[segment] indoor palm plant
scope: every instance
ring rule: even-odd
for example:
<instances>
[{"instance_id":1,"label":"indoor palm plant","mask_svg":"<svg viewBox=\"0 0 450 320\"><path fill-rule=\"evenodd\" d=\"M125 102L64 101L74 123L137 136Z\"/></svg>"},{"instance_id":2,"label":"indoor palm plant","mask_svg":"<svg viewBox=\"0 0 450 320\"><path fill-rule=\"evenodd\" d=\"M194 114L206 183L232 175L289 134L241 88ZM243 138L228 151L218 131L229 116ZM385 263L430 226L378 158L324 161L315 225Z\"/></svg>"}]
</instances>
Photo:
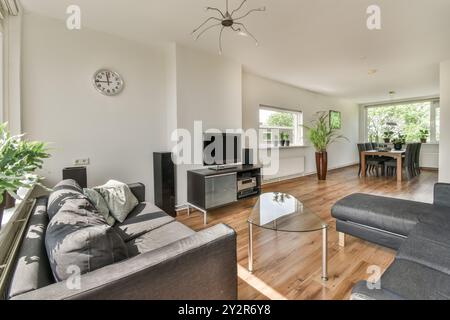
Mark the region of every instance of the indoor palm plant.
<instances>
[{"instance_id":1,"label":"indoor palm plant","mask_svg":"<svg viewBox=\"0 0 450 320\"><path fill-rule=\"evenodd\" d=\"M326 180L327 173L328 169L328 158L327 149L329 145L339 140L343 139L348 141L348 139L339 133L337 129L331 128L329 124L329 112L319 112L314 120L308 126L304 125L303 126L307 131L307 138L312 144L316 150L316 160L317 172L319 180Z\"/></svg>"},{"instance_id":2,"label":"indoor palm plant","mask_svg":"<svg viewBox=\"0 0 450 320\"><path fill-rule=\"evenodd\" d=\"M0 124L0 227L6 202L7 197L11 197L15 199L19 198L16 192L21 187L30 187L38 182L42 179L34 173L36 170L42 168L43 160L49 157L46 144L42 142L22 140L23 135L18 135L12 136L7 129L7 123Z\"/></svg>"}]
</instances>

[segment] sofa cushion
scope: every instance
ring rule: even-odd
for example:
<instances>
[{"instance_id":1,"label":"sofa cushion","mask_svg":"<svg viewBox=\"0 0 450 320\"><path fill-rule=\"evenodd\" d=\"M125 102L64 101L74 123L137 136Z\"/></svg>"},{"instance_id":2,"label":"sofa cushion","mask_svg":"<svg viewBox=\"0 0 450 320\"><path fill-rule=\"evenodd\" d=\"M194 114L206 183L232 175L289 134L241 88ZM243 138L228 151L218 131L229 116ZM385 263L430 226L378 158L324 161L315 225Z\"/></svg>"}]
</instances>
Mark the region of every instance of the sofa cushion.
<instances>
[{"instance_id":1,"label":"sofa cushion","mask_svg":"<svg viewBox=\"0 0 450 320\"><path fill-rule=\"evenodd\" d=\"M433 205L429 204L398 199L364 194L353 194L337 202L332 209L332 217L345 221L349 221L401 235L407 236L418 222L422 215L428 215L433 213Z\"/></svg>"},{"instance_id":2,"label":"sofa cushion","mask_svg":"<svg viewBox=\"0 0 450 320\"><path fill-rule=\"evenodd\" d=\"M50 195L48 200L47 211L50 221L64 204L67 199L77 198L84 197L82 188L78 184L75 180L68 179L70 180L64 180L58 183L53 189L53 191Z\"/></svg>"},{"instance_id":3,"label":"sofa cushion","mask_svg":"<svg viewBox=\"0 0 450 320\"><path fill-rule=\"evenodd\" d=\"M167 224L142 235L139 237L127 243L128 251L130 256L134 256L155 250L182 239L186 238L195 234L193 230L182 224L178 222L172 222Z\"/></svg>"},{"instance_id":4,"label":"sofa cushion","mask_svg":"<svg viewBox=\"0 0 450 320\"><path fill-rule=\"evenodd\" d=\"M124 222L115 226L116 230L125 242L130 241L146 233L171 222L175 221L175 219L164 212L159 208L152 204L143 202L138 205L130 214Z\"/></svg>"},{"instance_id":5,"label":"sofa cushion","mask_svg":"<svg viewBox=\"0 0 450 320\"><path fill-rule=\"evenodd\" d=\"M139 203L137 199L131 191L128 185L118 181L113 180L109 180L105 185L93 188L100 193L103 197L107 204L111 214L117 221L122 223L132 211Z\"/></svg>"},{"instance_id":6,"label":"sofa cushion","mask_svg":"<svg viewBox=\"0 0 450 320\"><path fill-rule=\"evenodd\" d=\"M88 199L84 198L67 200L59 211L52 219L47 229L45 240L47 252L55 279L59 281L64 280L71 276L74 272L87 273L122 260L126 259L128 256L126 245L122 239L113 228L108 225L103 217L97 212ZM79 268L79 270L73 268L74 266Z\"/></svg>"},{"instance_id":7,"label":"sofa cushion","mask_svg":"<svg viewBox=\"0 0 450 320\"><path fill-rule=\"evenodd\" d=\"M114 225L116 221L114 217L110 215L110 212L108 206L106 202L100 193L93 189L85 188L83 191L84 195L88 198L95 207L100 214L104 217L108 225L112 226Z\"/></svg>"},{"instance_id":8,"label":"sofa cushion","mask_svg":"<svg viewBox=\"0 0 450 320\"><path fill-rule=\"evenodd\" d=\"M55 282L48 259L45 246L45 231L49 222L47 211L47 198L43 197L38 199L31 215L18 255L16 264L13 270L8 292L8 299L49 285Z\"/></svg>"},{"instance_id":9,"label":"sofa cushion","mask_svg":"<svg viewBox=\"0 0 450 320\"><path fill-rule=\"evenodd\" d=\"M435 225L431 225L423 223L419 223L410 234L408 238L400 248L396 258L403 259L415 262L444 273L450 275L450 229Z\"/></svg>"},{"instance_id":10,"label":"sofa cushion","mask_svg":"<svg viewBox=\"0 0 450 320\"><path fill-rule=\"evenodd\" d=\"M419 219L419 221L427 224L440 226L445 228L450 229L450 207L438 205L433 205L433 210L432 214L426 214L422 215Z\"/></svg>"},{"instance_id":11,"label":"sofa cushion","mask_svg":"<svg viewBox=\"0 0 450 320\"><path fill-rule=\"evenodd\" d=\"M435 270L428 267L411 261L401 259L397 259L386 271L381 278L381 283L383 288L400 296L405 298L407 300L446 300L450 299L450 276L441 272Z\"/></svg>"}]
</instances>

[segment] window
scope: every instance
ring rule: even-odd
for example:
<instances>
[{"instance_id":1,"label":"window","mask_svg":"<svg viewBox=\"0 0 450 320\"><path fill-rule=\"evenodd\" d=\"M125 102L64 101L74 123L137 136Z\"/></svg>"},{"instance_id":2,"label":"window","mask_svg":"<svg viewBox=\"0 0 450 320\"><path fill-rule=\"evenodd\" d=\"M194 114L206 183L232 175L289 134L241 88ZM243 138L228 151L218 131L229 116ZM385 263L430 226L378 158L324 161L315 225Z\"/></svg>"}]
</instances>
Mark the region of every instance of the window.
<instances>
[{"instance_id":1,"label":"window","mask_svg":"<svg viewBox=\"0 0 450 320\"><path fill-rule=\"evenodd\" d=\"M428 142L438 142L440 134L440 109L438 100L426 100L424 101L416 101L400 103L366 107L366 135L367 141L374 142L386 142L400 136L404 137L407 142L419 142L424 135L424 130Z\"/></svg>"},{"instance_id":2,"label":"window","mask_svg":"<svg viewBox=\"0 0 450 320\"><path fill-rule=\"evenodd\" d=\"M272 107L260 106L259 113L260 147L277 147L282 145L282 141L289 141L289 146L297 146L303 144L303 135L302 124L303 120L302 113L297 111L293 111Z\"/></svg>"}]
</instances>

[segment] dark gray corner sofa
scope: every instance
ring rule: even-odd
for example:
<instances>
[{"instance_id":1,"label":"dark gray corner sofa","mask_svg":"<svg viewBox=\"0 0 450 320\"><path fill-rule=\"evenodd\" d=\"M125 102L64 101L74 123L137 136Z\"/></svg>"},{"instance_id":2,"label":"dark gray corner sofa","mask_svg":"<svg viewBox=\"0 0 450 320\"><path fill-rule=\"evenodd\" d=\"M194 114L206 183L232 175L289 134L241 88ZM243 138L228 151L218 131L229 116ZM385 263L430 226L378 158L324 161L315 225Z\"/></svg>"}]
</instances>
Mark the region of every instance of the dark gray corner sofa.
<instances>
[{"instance_id":1,"label":"dark gray corner sofa","mask_svg":"<svg viewBox=\"0 0 450 320\"><path fill-rule=\"evenodd\" d=\"M360 282L352 290L352 300L390 300L394 299L409 300L427 300L450 299L450 184L435 184L434 195L434 203L430 204L363 194L353 194L337 202L332 209L332 215L336 220L336 228L339 233L341 247L345 245L345 233L389 248L397 250L396 260L384 273L375 289L365 281Z\"/></svg>"},{"instance_id":2,"label":"dark gray corner sofa","mask_svg":"<svg viewBox=\"0 0 450 320\"><path fill-rule=\"evenodd\" d=\"M46 232L52 227L62 228L66 235L66 227L73 231L71 225L63 226L50 222L47 211L52 198L46 197L38 199L31 215L10 279L9 289L5 298L19 300L101 299L123 300L128 299L186 299L190 300L221 299L232 300L237 298L237 280L236 235L234 230L224 225L218 225L199 232L195 232L168 215L154 205L145 202L145 187L141 184L130 185L130 189L140 202L124 222L110 227L95 210L84 202L81 188L72 180L67 180L60 183L54 190L57 200L63 204L62 209L57 206L55 211L70 207L79 219L74 223L81 228L86 228L86 224L95 224L94 229L87 227L86 232L101 232L99 239L91 238L92 246L80 253L75 253L85 262L81 267L95 269L77 277L70 277L63 281L56 281L49 256L46 249ZM115 255L110 248L112 243L98 243L105 235L114 240L114 249L120 248L121 255ZM65 239L58 239L58 245L80 247L79 243L66 243L71 239L68 235ZM109 264L99 268L99 263Z\"/></svg>"}]
</instances>

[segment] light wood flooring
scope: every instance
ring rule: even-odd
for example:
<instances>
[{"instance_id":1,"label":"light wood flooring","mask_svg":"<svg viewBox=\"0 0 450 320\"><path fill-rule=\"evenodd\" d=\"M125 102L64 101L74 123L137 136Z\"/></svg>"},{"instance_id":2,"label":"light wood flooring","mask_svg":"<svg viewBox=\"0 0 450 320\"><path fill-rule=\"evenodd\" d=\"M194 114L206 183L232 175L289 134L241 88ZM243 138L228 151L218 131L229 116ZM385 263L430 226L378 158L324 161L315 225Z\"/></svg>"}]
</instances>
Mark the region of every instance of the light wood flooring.
<instances>
[{"instance_id":1,"label":"light wood flooring","mask_svg":"<svg viewBox=\"0 0 450 320\"><path fill-rule=\"evenodd\" d=\"M254 266L255 270L253 274L247 273L248 249L248 238L247 219L257 199L245 200L235 204L209 212L207 227L224 222L237 231L237 249L239 277L238 296L242 300L264 299L349 299L352 288L356 282L367 279L370 275L367 271L370 266L379 266L383 272L393 261L396 252L352 237L347 237L346 248L338 247L338 235L335 229L335 221L330 214L331 207L338 200L353 193L361 192L431 203L433 187L438 175L436 171L423 171L419 177L398 184L395 178L375 177L371 176L363 178L357 176L358 167L350 167L330 172L327 182L318 182L316 176L308 176L265 186L263 192L271 192L276 191L288 193L298 198L307 207L329 223L329 282L321 281L321 232L301 234L276 232L254 228ZM181 212L177 219L197 231L205 228L201 214L195 211L189 218L185 212Z\"/></svg>"}]
</instances>

